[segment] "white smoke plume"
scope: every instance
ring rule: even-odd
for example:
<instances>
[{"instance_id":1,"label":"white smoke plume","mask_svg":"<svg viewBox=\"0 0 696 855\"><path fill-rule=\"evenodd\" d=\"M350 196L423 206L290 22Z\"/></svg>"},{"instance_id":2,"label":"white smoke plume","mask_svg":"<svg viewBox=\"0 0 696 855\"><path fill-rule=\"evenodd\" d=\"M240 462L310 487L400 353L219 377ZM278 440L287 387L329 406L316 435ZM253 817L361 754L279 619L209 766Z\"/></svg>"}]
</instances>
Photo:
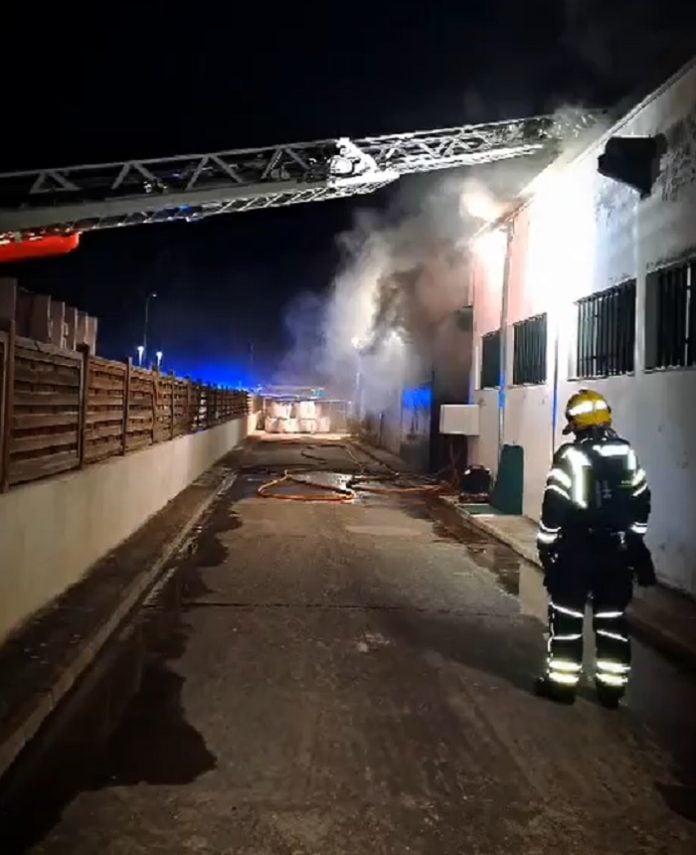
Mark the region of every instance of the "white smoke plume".
<instances>
[{"instance_id":1,"label":"white smoke plume","mask_svg":"<svg viewBox=\"0 0 696 855\"><path fill-rule=\"evenodd\" d=\"M322 382L334 395L350 398L354 395L359 370L363 401L367 406L374 400L381 400L404 384L415 384L428 379L431 330L444 316L468 303L466 257L462 243L463 234L462 182L449 179L430 186L416 207L405 194L384 214L366 210L357 212L353 229L337 238L343 259L323 307L316 296L303 295L293 302L285 320L296 342L280 371L284 382Z\"/></svg>"},{"instance_id":2,"label":"white smoke plume","mask_svg":"<svg viewBox=\"0 0 696 855\"><path fill-rule=\"evenodd\" d=\"M484 222L495 220L505 212L516 193L549 161L546 154L543 159L533 157L481 167L474 172L453 171L445 176L409 178L385 213L362 209L356 214L352 230L337 237L342 259L327 298L305 293L292 302L285 320L294 343L276 379L284 383L323 385L334 396L353 400L359 383L364 407L382 409L385 401L403 388L430 381L433 354L441 350L436 337L446 334L444 320L470 303L467 240Z\"/></svg>"}]
</instances>

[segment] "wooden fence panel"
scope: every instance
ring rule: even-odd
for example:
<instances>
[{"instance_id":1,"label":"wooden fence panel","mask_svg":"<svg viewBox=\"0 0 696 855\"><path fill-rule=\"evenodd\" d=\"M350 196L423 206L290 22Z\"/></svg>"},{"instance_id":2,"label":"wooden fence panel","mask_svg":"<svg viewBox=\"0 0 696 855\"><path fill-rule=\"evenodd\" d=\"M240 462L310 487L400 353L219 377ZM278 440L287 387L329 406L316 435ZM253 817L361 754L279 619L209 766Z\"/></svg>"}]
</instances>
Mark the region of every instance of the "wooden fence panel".
<instances>
[{"instance_id":1,"label":"wooden fence panel","mask_svg":"<svg viewBox=\"0 0 696 855\"><path fill-rule=\"evenodd\" d=\"M172 410L173 378L166 376L156 375L157 391L157 417L155 441L159 442L167 440L172 437Z\"/></svg>"},{"instance_id":2,"label":"wooden fence panel","mask_svg":"<svg viewBox=\"0 0 696 855\"><path fill-rule=\"evenodd\" d=\"M0 380L0 492L7 491L9 484L9 441L11 422L8 411L12 405L12 386L11 355L13 351L14 327L14 322L4 322L0 320Z\"/></svg>"},{"instance_id":3,"label":"wooden fence panel","mask_svg":"<svg viewBox=\"0 0 696 855\"><path fill-rule=\"evenodd\" d=\"M209 401L207 389L199 383L195 383L193 391L194 419L193 426L194 431L204 430L208 425L208 405Z\"/></svg>"},{"instance_id":4,"label":"wooden fence panel","mask_svg":"<svg viewBox=\"0 0 696 855\"><path fill-rule=\"evenodd\" d=\"M126 448L128 452L152 444L155 425L155 415L156 405L155 398L156 392L151 372L141 368L132 368L130 381L129 400L128 427Z\"/></svg>"},{"instance_id":5,"label":"wooden fence panel","mask_svg":"<svg viewBox=\"0 0 696 855\"><path fill-rule=\"evenodd\" d=\"M230 393L230 398L225 419L238 418L248 415L250 411L250 401L249 397L245 391L237 390Z\"/></svg>"},{"instance_id":6,"label":"wooden fence panel","mask_svg":"<svg viewBox=\"0 0 696 855\"><path fill-rule=\"evenodd\" d=\"M190 402L190 382L174 379L173 382L173 436L177 436L191 432Z\"/></svg>"},{"instance_id":7,"label":"wooden fence panel","mask_svg":"<svg viewBox=\"0 0 696 855\"><path fill-rule=\"evenodd\" d=\"M95 357L90 357L90 373L88 387L88 404L85 425L85 462L92 462L120 454L123 446L123 415L125 400L125 388L126 364Z\"/></svg>"},{"instance_id":8,"label":"wooden fence panel","mask_svg":"<svg viewBox=\"0 0 696 855\"><path fill-rule=\"evenodd\" d=\"M32 480L74 468L79 464L80 397L83 362L82 355L18 337L15 346L13 395L13 408L10 417L8 482L14 484Z\"/></svg>"},{"instance_id":9,"label":"wooden fence panel","mask_svg":"<svg viewBox=\"0 0 696 855\"><path fill-rule=\"evenodd\" d=\"M208 398L209 402L206 427L212 427L218 424L218 409L219 393L217 388L207 389Z\"/></svg>"},{"instance_id":10,"label":"wooden fence panel","mask_svg":"<svg viewBox=\"0 0 696 855\"><path fill-rule=\"evenodd\" d=\"M0 436L2 436L2 427L4 423L4 381L6 369L6 359L8 346L7 342L8 334L0 328Z\"/></svg>"},{"instance_id":11,"label":"wooden fence panel","mask_svg":"<svg viewBox=\"0 0 696 855\"><path fill-rule=\"evenodd\" d=\"M242 417L248 412L249 402L245 392L223 390L133 367L131 362L120 363L93 356L87 351L75 352L16 337L11 324L9 330L0 330L0 488L62 472L185 434L207 429L230 419Z\"/></svg>"}]
</instances>

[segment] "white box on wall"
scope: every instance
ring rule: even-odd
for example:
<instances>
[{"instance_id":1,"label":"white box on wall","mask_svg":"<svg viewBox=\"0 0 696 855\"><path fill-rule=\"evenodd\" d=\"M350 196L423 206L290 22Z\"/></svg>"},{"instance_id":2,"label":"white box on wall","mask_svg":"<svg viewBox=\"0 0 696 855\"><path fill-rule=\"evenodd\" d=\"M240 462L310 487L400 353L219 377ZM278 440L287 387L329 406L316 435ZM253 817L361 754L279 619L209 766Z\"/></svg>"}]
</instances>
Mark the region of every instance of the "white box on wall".
<instances>
[{"instance_id":1,"label":"white box on wall","mask_svg":"<svg viewBox=\"0 0 696 855\"><path fill-rule=\"evenodd\" d=\"M441 434L479 436L479 404L445 404L440 406L440 422L439 429Z\"/></svg>"}]
</instances>

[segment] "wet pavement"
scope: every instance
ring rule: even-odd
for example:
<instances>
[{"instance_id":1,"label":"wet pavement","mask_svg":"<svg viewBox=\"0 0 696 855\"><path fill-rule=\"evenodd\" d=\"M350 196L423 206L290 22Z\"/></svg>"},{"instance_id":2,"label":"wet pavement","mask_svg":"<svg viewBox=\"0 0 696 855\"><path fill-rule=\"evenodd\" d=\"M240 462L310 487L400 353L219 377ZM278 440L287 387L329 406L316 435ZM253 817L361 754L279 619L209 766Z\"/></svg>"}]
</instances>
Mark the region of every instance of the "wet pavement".
<instances>
[{"instance_id":1,"label":"wet pavement","mask_svg":"<svg viewBox=\"0 0 696 855\"><path fill-rule=\"evenodd\" d=\"M546 600L538 571L504 546L464 523L455 510L431 496L363 494L350 503L289 502L257 497L259 486L291 469L305 478L343 487L359 472L374 485L393 484L389 471L347 444L252 442L237 481L219 500L164 577L4 783L0 795L0 853L227 853L340 855L358 853L693 853L696 849L696 686L693 679L638 642L635 646L634 678L624 707L614 713L598 707L588 685L572 708L536 699L529 689L543 656ZM317 492L293 483L292 491Z\"/></svg>"}]
</instances>

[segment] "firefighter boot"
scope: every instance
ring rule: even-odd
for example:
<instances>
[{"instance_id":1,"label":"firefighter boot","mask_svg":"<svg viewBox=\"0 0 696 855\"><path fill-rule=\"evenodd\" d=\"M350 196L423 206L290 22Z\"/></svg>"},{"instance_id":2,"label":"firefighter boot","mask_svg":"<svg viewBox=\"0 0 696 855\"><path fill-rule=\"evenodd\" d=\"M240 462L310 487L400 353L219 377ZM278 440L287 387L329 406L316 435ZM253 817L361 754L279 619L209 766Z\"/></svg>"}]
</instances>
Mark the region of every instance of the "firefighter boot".
<instances>
[{"instance_id":1,"label":"firefighter boot","mask_svg":"<svg viewBox=\"0 0 696 855\"><path fill-rule=\"evenodd\" d=\"M569 704L573 704L575 700L575 694L576 686L561 684L553 680L547 675L542 675L537 678L534 685L534 691L535 695L560 703Z\"/></svg>"},{"instance_id":2,"label":"firefighter boot","mask_svg":"<svg viewBox=\"0 0 696 855\"><path fill-rule=\"evenodd\" d=\"M595 683L597 698L600 704L607 709L617 709L624 694L624 687L615 687L609 686L597 679Z\"/></svg>"}]
</instances>

